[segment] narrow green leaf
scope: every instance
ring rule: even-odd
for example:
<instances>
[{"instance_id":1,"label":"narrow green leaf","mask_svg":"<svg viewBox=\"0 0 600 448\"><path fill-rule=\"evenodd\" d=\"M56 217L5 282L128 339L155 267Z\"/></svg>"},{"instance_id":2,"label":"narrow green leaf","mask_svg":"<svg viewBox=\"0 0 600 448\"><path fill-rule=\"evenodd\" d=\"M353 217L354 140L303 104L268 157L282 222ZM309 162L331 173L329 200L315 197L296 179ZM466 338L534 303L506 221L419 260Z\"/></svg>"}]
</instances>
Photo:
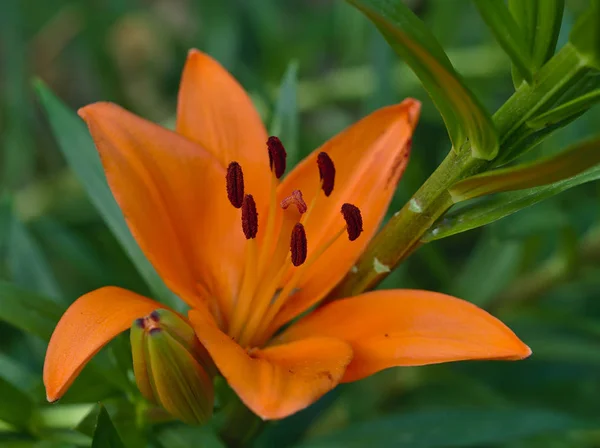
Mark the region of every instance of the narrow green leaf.
<instances>
[{"instance_id":1,"label":"narrow green leaf","mask_svg":"<svg viewBox=\"0 0 600 448\"><path fill-rule=\"evenodd\" d=\"M460 269L460 273L455 279L449 290L451 294L469 301L481 307L485 308L498 293L503 290L516 275L519 269L524 247L520 240L500 240L486 233L478 243L466 264ZM485 281L472 281L475 279L485 279ZM495 260L491 264L490 260Z\"/></svg>"},{"instance_id":2,"label":"narrow green leaf","mask_svg":"<svg viewBox=\"0 0 600 448\"><path fill-rule=\"evenodd\" d=\"M63 299L62 293L49 262L36 241L27 228L14 214L12 214L8 231L9 238L7 244L7 258L10 274L13 281L22 286L45 295L60 303Z\"/></svg>"},{"instance_id":3,"label":"narrow green leaf","mask_svg":"<svg viewBox=\"0 0 600 448\"><path fill-rule=\"evenodd\" d=\"M503 169L494 170L470 177L455 184L449 191L455 203L494 193L532 188L550 184L572 177L600 163L600 138L575 145L569 149L554 156L537 160L533 162Z\"/></svg>"},{"instance_id":4,"label":"narrow green leaf","mask_svg":"<svg viewBox=\"0 0 600 448\"><path fill-rule=\"evenodd\" d=\"M468 137L474 157L491 160L497 155L499 146L497 132L490 116L473 93L469 90L454 69L439 43L423 22L416 16L401 1L377 0L347 0L362 11L378 28L395 51L411 68L419 78L442 115L455 150L459 151Z\"/></svg>"},{"instance_id":5,"label":"narrow green leaf","mask_svg":"<svg viewBox=\"0 0 600 448\"><path fill-rule=\"evenodd\" d=\"M213 431L210 426L194 427L179 425L175 426L166 428L158 433L158 439L162 446L166 448L187 448L193 446L199 446L207 448L225 448L225 445Z\"/></svg>"},{"instance_id":6,"label":"narrow green leaf","mask_svg":"<svg viewBox=\"0 0 600 448\"><path fill-rule=\"evenodd\" d=\"M452 408L443 410L413 412L383 417L360 424L354 425L331 434L309 440L299 447L322 448L349 448L369 446L386 446L418 448L485 446L503 444L536 435L561 432L592 427L589 423L580 421L568 415L548 410L538 409L509 409L497 410L475 409L463 410Z\"/></svg>"},{"instance_id":7,"label":"narrow green leaf","mask_svg":"<svg viewBox=\"0 0 600 448\"><path fill-rule=\"evenodd\" d=\"M26 290L16 285L0 280L0 320L5 322L21 330L39 337L44 340L48 341L55 326L65 309L50 299L37 293Z\"/></svg>"},{"instance_id":8,"label":"narrow green leaf","mask_svg":"<svg viewBox=\"0 0 600 448\"><path fill-rule=\"evenodd\" d=\"M102 406L98 415L97 424L93 437L91 448L125 448L123 443L112 422L108 413L104 407Z\"/></svg>"},{"instance_id":9,"label":"narrow green leaf","mask_svg":"<svg viewBox=\"0 0 600 448\"><path fill-rule=\"evenodd\" d=\"M586 94L565 103L527 121L527 125L531 128L536 130L551 126L577 115L585 111L600 101L600 89L596 89Z\"/></svg>"},{"instance_id":10,"label":"narrow green leaf","mask_svg":"<svg viewBox=\"0 0 600 448\"><path fill-rule=\"evenodd\" d=\"M587 66L596 68L600 70L600 0L590 0L590 7L579 18L572 30L569 39L580 55L585 61Z\"/></svg>"},{"instance_id":11,"label":"narrow green leaf","mask_svg":"<svg viewBox=\"0 0 600 448\"><path fill-rule=\"evenodd\" d=\"M554 54L560 30L562 18L564 10L564 0L509 0L509 8L526 40L531 65L534 73ZM516 89L522 83L522 79L518 71L513 66L513 80Z\"/></svg>"},{"instance_id":12,"label":"narrow green leaf","mask_svg":"<svg viewBox=\"0 0 600 448\"><path fill-rule=\"evenodd\" d=\"M298 63L295 61L290 62L282 79L280 87L277 101L270 128L270 134L278 136L284 144L287 152L289 165L294 166L300 159L298 143L299 116L297 99L298 81Z\"/></svg>"},{"instance_id":13,"label":"narrow green leaf","mask_svg":"<svg viewBox=\"0 0 600 448\"><path fill-rule=\"evenodd\" d=\"M530 85L533 79L533 66L528 49L527 40L521 29L515 21L504 1L505 0L475 0L475 3L482 17L494 35L500 45L509 57L522 78L524 78Z\"/></svg>"},{"instance_id":14,"label":"narrow green leaf","mask_svg":"<svg viewBox=\"0 0 600 448\"><path fill-rule=\"evenodd\" d=\"M28 425L33 409L33 403L28 395L0 376L0 420L19 428L24 428Z\"/></svg>"},{"instance_id":15,"label":"narrow green leaf","mask_svg":"<svg viewBox=\"0 0 600 448\"><path fill-rule=\"evenodd\" d=\"M121 210L114 199L106 181L99 157L92 139L84 123L69 109L40 81L36 81L35 88L41 103L46 112L53 132L63 154L71 168L77 175L92 202L112 232L128 254L156 297L169 304L173 304L173 295L167 288L141 250L128 229Z\"/></svg>"},{"instance_id":16,"label":"narrow green leaf","mask_svg":"<svg viewBox=\"0 0 600 448\"><path fill-rule=\"evenodd\" d=\"M600 179L600 165L575 176L552 184L520 191L503 193L473 201L449 212L436 222L422 238L422 242L429 242L486 225L569 189L582 184Z\"/></svg>"}]
</instances>

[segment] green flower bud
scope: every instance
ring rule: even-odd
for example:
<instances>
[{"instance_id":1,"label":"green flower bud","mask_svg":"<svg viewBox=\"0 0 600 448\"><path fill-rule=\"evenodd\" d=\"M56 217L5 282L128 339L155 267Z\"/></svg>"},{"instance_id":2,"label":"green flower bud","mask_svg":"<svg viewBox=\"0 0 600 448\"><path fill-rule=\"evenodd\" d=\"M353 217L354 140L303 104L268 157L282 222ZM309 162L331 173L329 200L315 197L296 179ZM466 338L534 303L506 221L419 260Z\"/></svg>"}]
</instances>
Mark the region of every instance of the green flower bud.
<instances>
[{"instance_id":1,"label":"green flower bud","mask_svg":"<svg viewBox=\"0 0 600 448\"><path fill-rule=\"evenodd\" d=\"M202 424L209 420L212 415L214 396L213 378L215 374L215 368L208 354L197 338L193 330L185 320L172 311L160 309L143 318L137 319L133 324L131 330L131 341L134 370L137 384L142 394L149 400L161 406L175 417L188 424Z\"/></svg>"}]
</instances>

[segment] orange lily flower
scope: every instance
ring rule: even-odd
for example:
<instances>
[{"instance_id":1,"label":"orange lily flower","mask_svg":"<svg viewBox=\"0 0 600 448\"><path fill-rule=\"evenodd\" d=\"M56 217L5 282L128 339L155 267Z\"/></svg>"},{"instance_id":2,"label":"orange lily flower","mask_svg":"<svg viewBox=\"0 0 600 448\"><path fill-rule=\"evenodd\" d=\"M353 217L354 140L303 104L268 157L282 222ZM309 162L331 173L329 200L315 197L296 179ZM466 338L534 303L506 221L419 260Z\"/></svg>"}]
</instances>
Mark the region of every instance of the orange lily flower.
<instances>
[{"instance_id":1,"label":"orange lily flower","mask_svg":"<svg viewBox=\"0 0 600 448\"><path fill-rule=\"evenodd\" d=\"M263 419L281 419L304 408L341 382L355 381L392 366L412 366L462 360L487 359L514 360L530 356L531 350L503 323L471 303L439 293L416 290L381 290L335 301L312 311L352 267L379 226L408 160L412 135L421 105L413 98L376 111L322 145L280 181L285 167L285 150L277 138L269 138L251 101L240 85L219 63L200 51L192 50L185 65L179 95L176 133L160 127L110 103L95 103L78 111L88 125L102 159L108 183L137 242L170 289L190 306L188 321L218 369L245 404ZM117 334L164 305L121 288L105 287L82 296L70 306L56 327L49 345L43 372L48 401L60 399L86 363Z\"/></svg>"}]
</instances>

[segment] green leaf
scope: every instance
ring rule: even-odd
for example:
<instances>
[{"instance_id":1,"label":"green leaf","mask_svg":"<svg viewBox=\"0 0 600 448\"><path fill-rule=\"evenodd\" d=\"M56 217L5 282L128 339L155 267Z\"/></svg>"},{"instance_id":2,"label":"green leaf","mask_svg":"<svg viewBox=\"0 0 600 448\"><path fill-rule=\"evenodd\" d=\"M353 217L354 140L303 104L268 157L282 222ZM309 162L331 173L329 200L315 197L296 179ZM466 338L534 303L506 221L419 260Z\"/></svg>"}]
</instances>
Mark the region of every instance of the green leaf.
<instances>
[{"instance_id":1,"label":"green leaf","mask_svg":"<svg viewBox=\"0 0 600 448\"><path fill-rule=\"evenodd\" d=\"M125 447L111 420L109 415L105 408L102 406L98 415L97 424L93 437L92 448L125 448Z\"/></svg>"},{"instance_id":2,"label":"green leaf","mask_svg":"<svg viewBox=\"0 0 600 448\"><path fill-rule=\"evenodd\" d=\"M471 202L448 213L435 223L422 238L422 242L429 242L486 225L569 189L582 184L600 179L600 165L568 179L543 186L520 191L502 193Z\"/></svg>"},{"instance_id":3,"label":"green leaf","mask_svg":"<svg viewBox=\"0 0 600 448\"><path fill-rule=\"evenodd\" d=\"M7 255L9 270L12 280L16 283L52 298L54 301L59 302L63 301L61 290L49 263L38 244L27 228L15 215L11 213L10 222L8 230Z\"/></svg>"},{"instance_id":4,"label":"green leaf","mask_svg":"<svg viewBox=\"0 0 600 448\"><path fill-rule=\"evenodd\" d=\"M526 40L527 44L530 63L534 73L554 54L560 30L562 18L564 10L564 0L509 0L509 8L524 36ZM516 89L522 82L522 78L514 66L513 68L513 80Z\"/></svg>"},{"instance_id":5,"label":"green leaf","mask_svg":"<svg viewBox=\"0 0 600 448\"><path fill-rule=\"evenodd\" d=\"M294 166L300 159L298 140L299 119L297 98L298 82L298 64L295 60L289 63L283 78L280 87L277 101L269 132L272 135L278 136L284 144L287 152L289 165Z\"/></svg>"},{"instance_id":6,"label":"green leaf","mask_svg":"<svg viewBox=\"0 0 600 448\"><path fill-rule=\"evenodd\" d=\"M145 256L129 231L121 211L109 189L95 145L83 121L60 101L39 79L34 85L41 103L46 112L53 132L58 142L59 147L71 168L78 177L92 202L106 223L125 250L154 294L164 302L172 305L174 297Z\"/></svg>"},{"instance_id":7,"label":"green leaf","mask_svg":"<svg viewBox=\"0 0 600 448\"><path fill-rule=\"evenodd\" d=\"M521 266L520 262L522 258L524 247L520 240L500 240L487 234L480 240L465 265L460 270L449 290L451 294L471 302L481 307L486 307L497 294L503 290L506 286L516 275ZM485 279L485 281L472 281L475 279ZM495 260L491 264L489 260Z\"/></svg>"},{"instance_id":8,"label":"green leaf","mask_svg":"<svg viewBox=\"0 0 600 448\"><path fill-rule=\"evenodd\" d=\"M176 425L164 429L158 433L158 439L162 446L166 448L187 448L193 446L197 446L205 448L225 448L225 445L212 430L210 426L197 427L193 427L181 425Z\"/></svg>"},{"instance_id":9,"label":"green leaf","mask_svg":"<svg viewBox=\"0 0 600 448\"><path fill-rule=\"evenodd\" d=\"M548 111L527 121L527 125L531 128L537 130L554 125L579 114L585 111L600 101L600 89L596 89Z\"/></svg>"},{"instance_id":10,"label":"green leaf","mask_svg":"<svg viewBox=\"0 0 600 448\"><path fill-rule=\"evenodd\" d=\"M455 203L494 193L532 188L550 184L572 177L600 163L600 138L578 144L554 156L540 159L533 162L503 169L494 170L470 177L459 182L452 186L449 191Z\"/></svg>"},{"instance_id":11,"label":"green leaf","mask_svg":"<svg viewBox=\"0 0 600 448\"><path fill-rule=\"evenodd\" d=\"M0 376L0 379L0 410L0 420L19 428L23 428L27 426L32 414L33 408L33 404L28 395Z\"/></svg>"},{"instance_id":12,"label":"green leaf","mask_svg":"<svg viewBox=\"0 0 600 448\"><path fill-rule=\"evenodd\" d=\"M3 321L21 330L39 337L44 340L48 341L55 326L65 309L53 301L37 293L26 290L16 285L0 280L0 321Z\"/></svg>"},{"instance_id":13,"label":"green leaf","mask_svg":"<svg viewBox=\"0 0 600 448\"><path fill-rule=\"evenodd\" d=\"M502 444L541 434L562 432L592 427L591 425L564 414L542 409L507 409L499 410L473 409L463 410L452 408L443 410L414 412L383 417L358 424L331 434L309 440L299 447L314 448L349 448L369 446L385 446L419 448L485 446Z\"/></svg>"},{"instance_id":14,"label":"green leaf","mask_svg":"<svg viewBox=\"0 0 600 448\"><path fill-rule=\"evenodd\" d=\"M503 0L475 0L475 3L482 17L494 35L497 41L507 54L521 77L525 79L530 85L533 80L533 62L530 57L526 38L521 29L515 21L508 8L505 4Z\"/></svg>"},{"instance_id":15,"label":"green leaf","mask_svg":"<svg viewBox=\"0 0 600 448\"><path fill-rule=\"evenodd\" d=\"M585 62L586 65L600 70L600 0L591 0L588 10L583 13L574 26L569 37L571 43Z\"/></svg>"},{"instance_id":16,"label":"green leaf","mask_svg":"<svg viewBox=\"0 0 600 448\"><path fill-rule=\"evenodd\" d=\"M419 78L442 115L455 150L459 151L468 137L474 157L491 160L497 155L499 147L497 132L490 116L473 93L469 90L454 69L439 43L423 22L416 16L401 1L377 0L347 0L362 11L376 25L395 51L411 68Z\"/></svg>"}]
</instances>

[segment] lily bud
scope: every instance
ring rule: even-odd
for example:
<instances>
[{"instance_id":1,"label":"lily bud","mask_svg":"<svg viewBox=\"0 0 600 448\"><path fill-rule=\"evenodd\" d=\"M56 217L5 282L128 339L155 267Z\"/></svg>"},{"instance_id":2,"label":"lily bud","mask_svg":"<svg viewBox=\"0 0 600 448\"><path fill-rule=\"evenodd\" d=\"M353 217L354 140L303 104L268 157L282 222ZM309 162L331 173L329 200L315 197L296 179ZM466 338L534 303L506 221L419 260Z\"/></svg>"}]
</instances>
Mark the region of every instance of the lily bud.
<instances>
[{"instance_id":1,"label":"lily bud","mask_svg":"<svg viewBox=\"0 0 600 448\"><path fill-rule=\"evenodd\" d=\"M215 368L208 354L197 338L193 330L187 322L172 311L159 309L147 316L134 321L130 332L135 377L139 389L147 399L161 406L175 417L188 424L202 424L208 421L212 415L214 396L213 378L215 374Z\"/></svg>"}]
</instances>

